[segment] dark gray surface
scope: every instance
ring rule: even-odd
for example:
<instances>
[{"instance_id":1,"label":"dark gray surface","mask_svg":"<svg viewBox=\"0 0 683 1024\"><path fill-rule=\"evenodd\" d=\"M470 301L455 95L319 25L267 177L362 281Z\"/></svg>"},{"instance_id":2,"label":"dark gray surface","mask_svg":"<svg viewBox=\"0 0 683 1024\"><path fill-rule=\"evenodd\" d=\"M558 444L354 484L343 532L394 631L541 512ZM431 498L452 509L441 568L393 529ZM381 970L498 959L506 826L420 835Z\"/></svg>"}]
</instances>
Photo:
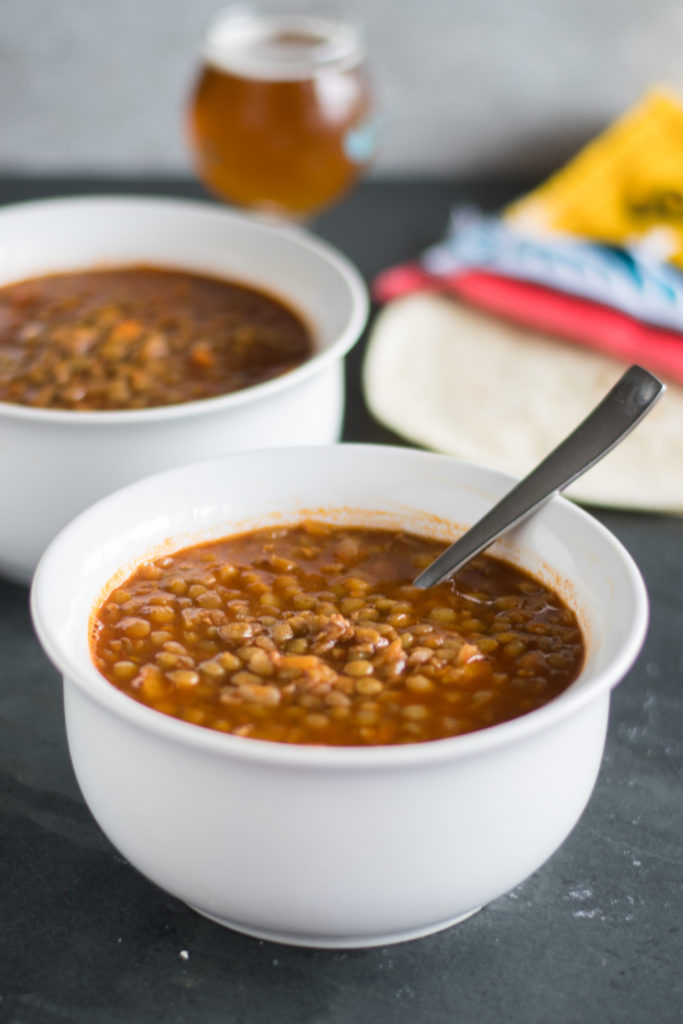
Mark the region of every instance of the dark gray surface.
<instances>
[{"instance_id":1,"label":"dark gray surface","mask_svg":"<svg viewBox=\"0 0 683 1024\"><path fill-rule=\"evenodd\" d=\"M0 581L0 1023L153 1024L272 1024L441 1024L447 1022L679 1024L683 999L681 917L683 886L683 805L681 781L683 712L683 519L600 511L598 518L617 534L636 559L645 577L651 600L651 629L641 658L614 695L606 753L598 783L585 814L562 848L532 878L458 927L416 942L367 951L336 952L295 949L251 939L211 924L147 882L116 853L93 822L75 783L66 749L59 680L33 637L26 589ZM516 193L513 184L369 183L318 222L315 229L351 256L368 278L394 261L409 257L440 235L451 201L470 198L490 207ZM0 181L0 201L71 192L126 191L199 194L194 186L176 182ZM370 419L358 389L361 345L348 360L349 404L345 440L400 443Z\"/></svg>"}]
</instances>

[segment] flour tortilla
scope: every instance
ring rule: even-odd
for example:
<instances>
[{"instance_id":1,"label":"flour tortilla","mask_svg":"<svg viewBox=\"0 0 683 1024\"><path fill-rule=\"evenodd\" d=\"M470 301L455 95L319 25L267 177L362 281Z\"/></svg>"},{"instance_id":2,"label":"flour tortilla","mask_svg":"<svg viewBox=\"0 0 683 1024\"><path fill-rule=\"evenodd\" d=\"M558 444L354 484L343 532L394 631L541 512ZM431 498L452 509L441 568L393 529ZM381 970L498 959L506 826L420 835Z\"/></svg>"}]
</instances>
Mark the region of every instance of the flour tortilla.
<instances>
[{"instance_id":1,"label":"flour tortilla","mask_svg":"<svg viewBox=\"0 0 683 1024\"><path fill-rule=\"evenodd\" d=\"M389 303L377 317L372 331L364 365L364 392L369 409L381 423L415 444L497 468L521 478L587 415L626 369L626 365L591 349L537 334L472 309L448 297L418 293ZM567 490L567 495L585 504L683 514L683 388L670 383L656 407L625 441Z\"/></svg>"}]
</instances>

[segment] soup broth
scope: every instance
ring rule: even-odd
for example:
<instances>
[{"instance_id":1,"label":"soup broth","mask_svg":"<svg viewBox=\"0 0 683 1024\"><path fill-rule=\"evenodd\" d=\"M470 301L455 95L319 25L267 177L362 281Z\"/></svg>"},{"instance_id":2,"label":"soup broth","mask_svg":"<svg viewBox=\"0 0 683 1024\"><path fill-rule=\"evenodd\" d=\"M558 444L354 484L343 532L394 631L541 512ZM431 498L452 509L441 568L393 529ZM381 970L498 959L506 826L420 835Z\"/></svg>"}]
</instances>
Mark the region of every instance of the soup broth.
<instances>
[{"instance_id":1,"label":"soup broth","mask_svg":"<svg viewBox=\"0 0 683 1024\"><path fill-rule=\"evenodd\" d=\"M530 712L555 698L577 677L584 659L584 643L572 609L540 581L507 563L483 554L445 583L421 591L410 581L446 547L445 543L399 530L342 527L314 520L290 527L260 530L197 546L145 563L102 603L92 621L92 655L99 672L127 695L167 715L234 735L288 743L344 746L400 744L447 738L485 728Z\"/></svg>"},{"instance_id":2,"label":"soup broth","mask_svg":"<svg viewBox=\"0 0 683 1024\"><path fill-rule=\"evenodd\" d=\"M313 335L300 317L277 298L238 283L182 271L142 266L49 275L0 287L0 401L45 408L76 410L138 409L211 398L258 384L291 370L313 355Z\"/></svg>"}]
</instances>

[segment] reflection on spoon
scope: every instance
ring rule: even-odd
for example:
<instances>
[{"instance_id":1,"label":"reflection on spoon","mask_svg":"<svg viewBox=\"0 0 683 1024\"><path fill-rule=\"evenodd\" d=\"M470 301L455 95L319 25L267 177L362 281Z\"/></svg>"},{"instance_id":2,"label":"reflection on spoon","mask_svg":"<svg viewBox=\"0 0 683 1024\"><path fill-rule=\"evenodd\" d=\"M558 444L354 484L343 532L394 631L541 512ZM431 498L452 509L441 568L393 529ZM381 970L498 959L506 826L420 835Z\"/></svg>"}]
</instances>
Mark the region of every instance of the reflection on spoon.
<instances>
[{"instance_id":1,"label":"reflection on spoon","mask_svg":"<svg viewBox=\"0 0 683 1024\"><path fill-rule=\"evenodd\" d=\"M415 586L425 588L444 581L510 529L524 520L556 494L562 491L611 450L631 431L650 410L665 390L664 384L643 368L632 365L590 414L534 469L420 574L414 581Z\"/></svg>"}]
</instances>

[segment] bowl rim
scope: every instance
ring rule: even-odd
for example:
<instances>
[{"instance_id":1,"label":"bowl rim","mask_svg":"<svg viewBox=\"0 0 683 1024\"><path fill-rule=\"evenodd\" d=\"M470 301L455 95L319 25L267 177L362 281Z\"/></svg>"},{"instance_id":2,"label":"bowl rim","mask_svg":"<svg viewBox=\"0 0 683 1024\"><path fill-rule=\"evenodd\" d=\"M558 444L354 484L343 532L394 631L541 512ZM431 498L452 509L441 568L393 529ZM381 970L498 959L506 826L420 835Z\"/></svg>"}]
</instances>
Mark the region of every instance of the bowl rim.
<instances>
[{"instance_id":1,"label":"bowl rim","mask_svg":"<svg viewBox=\"0 0 683 1024\"><path fill-rule=\"evenodd\" d=\"M264 215L223 208L217 201L209 199L137 194L98 193L90 195L62 196L34 199L8 204L0 208L0 229L4 218L49 208L83 208L89 205L112 207L147 207L162 211L209 214L228 225L235 224L284 238L316 255L336 271L348 288L350 299L349 315L345 327L333 343L323 350L315 353L297 367L269 380L222 395L169 405L117 410L83 410L47 409L0 401L0 416L55 425L89 425L149 423L216 413L263 400L293 387L324 370L328 365L340 361L358 340L367 323L370 305L368 288L358 268L341 250L301 226L280 223ZM35 276L50 274L49 270Z\"/></svg>"},{"instance_id":2,"label":"bowl rim","mask_svg":"<svg viewBox=\"0 0 683 1024\"><path fill-rule=\"evenodd\" d=\"M129 697L106 680L90 662L87 667L56 641L45 622L44 595L55 554L71 534L78 535L85 520L95 517L120 495L133 493L158 478L179 475L193 467L271 452L302 453L342 448L381 456L388 451L401 459L473 468L488 475L492 481L512 487L518 478L479 463L442 454L397 446L346 443L238 452L199 461L154 474L107 495L79 514L56 535L41 557L32 580L29 598L33 626L43 649L64 677L65 699L68 684L75 684L87 698L140 730L179 745L234 760L296 768L347 770L402 768L477 757L488 752L516 744L550 729L580 712L599 697L607 696L631 668L641 649L649 623L649 603L644 580L632 556L612 532L588 512L558 493L534 514L542 517L545 508L560 506L590 528L621 563L631 587L633 618L628 636L617 657L599 671L589 685L578 687L574 684L545 705L516 718L466 734L443 739L396 745L357 747L298 745L230 735L167 716Z\"/></svg>"}]
</instances>

